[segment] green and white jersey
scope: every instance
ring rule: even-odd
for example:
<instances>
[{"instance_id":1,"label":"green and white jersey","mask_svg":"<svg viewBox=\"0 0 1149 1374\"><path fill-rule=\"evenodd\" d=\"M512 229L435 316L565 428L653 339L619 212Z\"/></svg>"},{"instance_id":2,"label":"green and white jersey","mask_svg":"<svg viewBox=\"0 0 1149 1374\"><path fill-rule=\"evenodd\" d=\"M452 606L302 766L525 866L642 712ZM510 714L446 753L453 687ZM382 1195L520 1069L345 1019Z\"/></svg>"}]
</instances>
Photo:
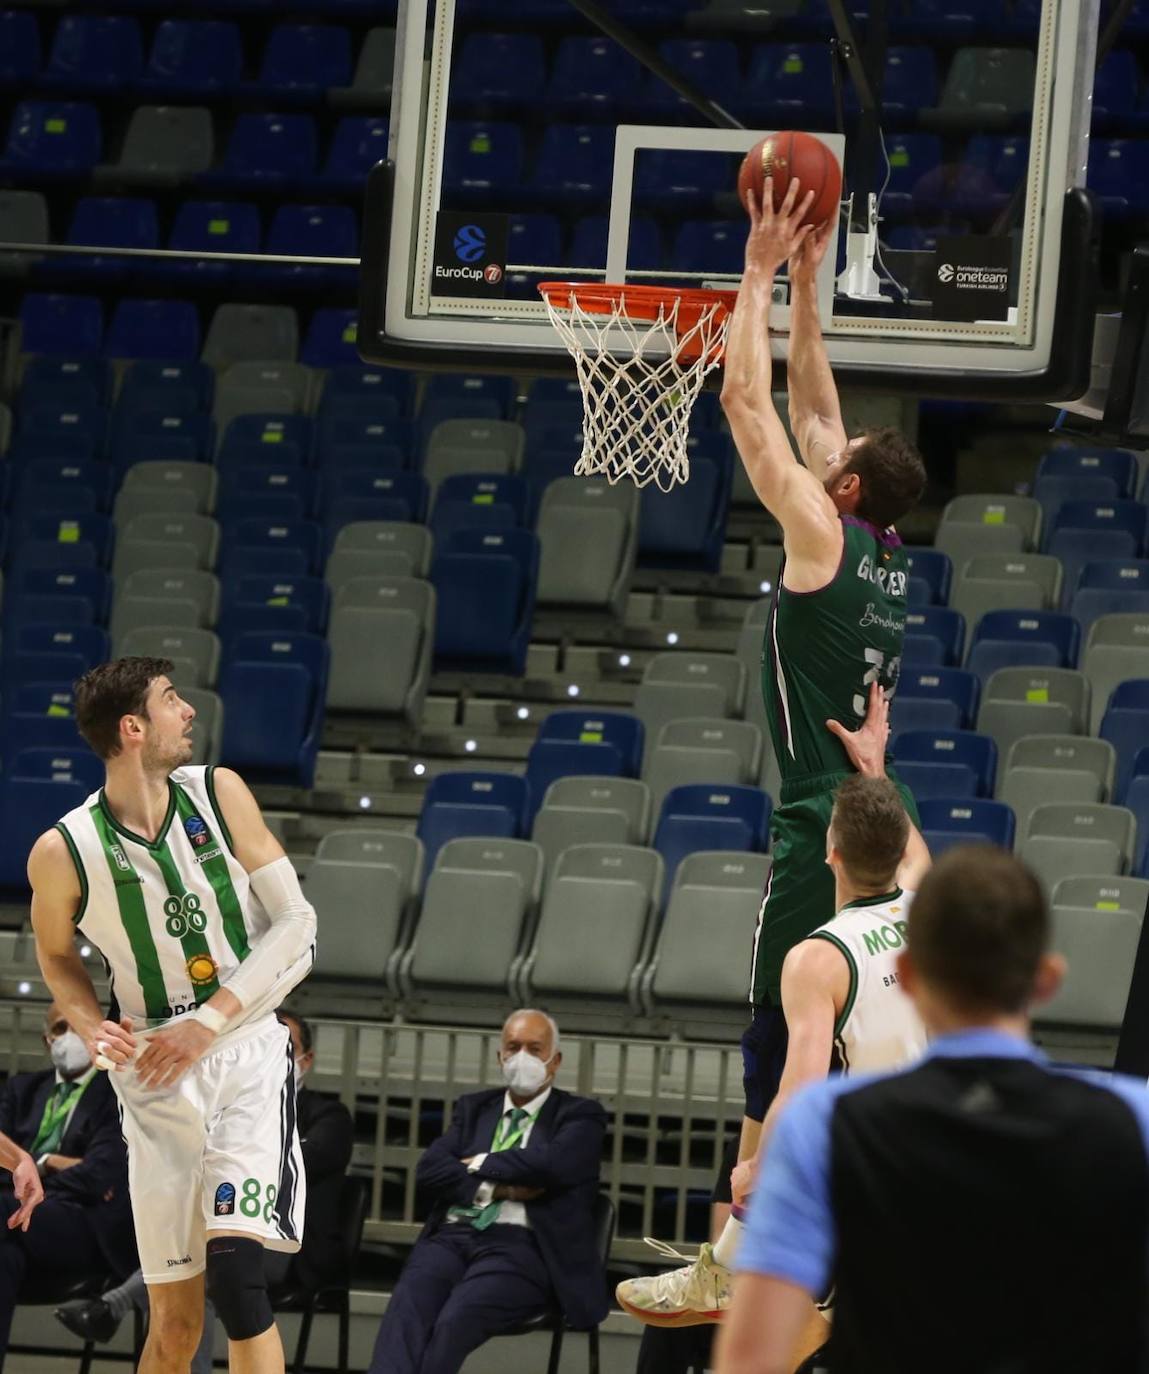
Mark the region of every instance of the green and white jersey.
<instances>
[{"instance_id":1,"label":"green and white jersey","mask_svg":"<svg viewBox=\"0 0 1149 1374\"><path fill-rule=\"evenodd\" d=\"M113 816L101 789L61 819L57 827L66 839L80 878L81 901L76 924L109 965L114 994L123 1014L154 1024L191 1010L211 996L223 980L247 957L251 945L271 925L267 913L250 889L248 874L231 851L231 837L215 802L212 767L195 766L178 769L169 778L169 808L154 843L124 828ZM248 1008L245 1021L269 1008Z\"/></svg>"},{"instance_id":2,"label":"green and white jersey","mask_svg":"<svg viewBox=\"0 0 1149 1374\"><path fill-rule=\"evenodd\" d=\"M850 971L849 997L835 1026L835 1045L846 1073L891 1071L917 1058L927 1046L926 1031L911 1001L899 984L895 959L905 943L907 913L913 894L896 890L890 894L849 903L830 921L808 937L830 940L846 958Z\"/></svg>"}]
</instances>

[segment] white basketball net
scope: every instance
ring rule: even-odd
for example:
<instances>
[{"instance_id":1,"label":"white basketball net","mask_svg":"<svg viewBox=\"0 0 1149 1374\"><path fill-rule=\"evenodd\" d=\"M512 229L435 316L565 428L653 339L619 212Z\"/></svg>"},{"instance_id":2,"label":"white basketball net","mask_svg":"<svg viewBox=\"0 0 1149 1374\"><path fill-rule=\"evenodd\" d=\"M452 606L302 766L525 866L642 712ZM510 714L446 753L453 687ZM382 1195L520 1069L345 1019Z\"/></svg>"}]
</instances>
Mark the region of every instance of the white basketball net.
<instances>
[{"instance_id":1,"label":"white basketball net","mask_svg":"<svg viewBox=\"0 0 1149 1374\"><path fill-rule=\"evenodd\" d=\"M628 318L623 294L610 308L592 314L565 292L557 300L546 299L549 316L575 362L584 401L583 449L574 469L575 475L602 476L613 484L625 476L641 487L653 481L664 492L689 479L687 443L691 410L707 375L718 365L730 318L719 301L705 305L692 327L678 331L679 300L660 307L656 320Z\"/></svg>"}]
</instances>

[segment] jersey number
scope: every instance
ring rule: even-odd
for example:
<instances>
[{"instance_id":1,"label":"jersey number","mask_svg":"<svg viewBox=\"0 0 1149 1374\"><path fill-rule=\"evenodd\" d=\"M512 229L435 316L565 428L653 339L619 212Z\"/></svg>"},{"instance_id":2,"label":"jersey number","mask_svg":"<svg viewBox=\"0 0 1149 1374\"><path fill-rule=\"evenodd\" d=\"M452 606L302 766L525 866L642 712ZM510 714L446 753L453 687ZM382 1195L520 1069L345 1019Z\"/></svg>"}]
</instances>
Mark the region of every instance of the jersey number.
<instances>
[{"instance_id":1,"label":"jersey number","mask_svg":"<svg viewBox=\"0 0 1149 1374\"><path fill-rule=\"evenodd\" d=\"M199 933L203 932L207 925L207 916L203 911L200 899L195 893L186 893L182 896L170 896L165 900L163 908L166 919L165 929L170 936L181 940L190 930Z\"/></svg>"},{"instance_id":2,"label":"jersey number","mask_svg":"<svg viewBox=\"0 0 1149 1374\"><path fill-rule=\"evenodd\" d=\"M276 1185L269 1183L262 1185L255 1178L246 1178L241 1185L240 1213L246 1217L254 1219L262 1215L265 1222L270 1225L277 1192Z\"/></svg>"},{"instance_id":3,"label":"jersey number","mask_svg":"<svg viewBox=\"0 0 1149 1374\"><path fill-rule=\"evenodd\" d=\"M901 655L894 656L887 661L883 651L872 648L865 648L864 653L867 669L862 679L861 692L853 697L852 706L855 713L861 717L865 716L867 708L867 699L870 686L876 681L884 691L886 699L891 699L895 694L900 673Z\"/></svg>"}]
</instances>

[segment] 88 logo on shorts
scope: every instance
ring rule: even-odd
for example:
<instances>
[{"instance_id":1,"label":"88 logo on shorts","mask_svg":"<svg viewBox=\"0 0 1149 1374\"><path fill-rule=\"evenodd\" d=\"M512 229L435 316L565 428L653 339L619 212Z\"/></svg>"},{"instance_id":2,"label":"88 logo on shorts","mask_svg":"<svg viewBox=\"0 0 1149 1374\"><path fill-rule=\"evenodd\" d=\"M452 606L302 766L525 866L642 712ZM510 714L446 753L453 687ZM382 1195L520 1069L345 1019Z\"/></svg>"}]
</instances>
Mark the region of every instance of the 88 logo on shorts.
<instances>
[{"instance_id":1,"label":"88 logo on shorts","mask_svg":"<svg viewBox=\"0 0 1149 1374\"><path fill-rule=\"evenodd\" d=\"M172 938L181 939L189 932L202 933L207 927L207 915L203 910L200 898L195 893L186 893L181 896L170 896L164 901L165 929Z\"/></svg>"}]
</instances>

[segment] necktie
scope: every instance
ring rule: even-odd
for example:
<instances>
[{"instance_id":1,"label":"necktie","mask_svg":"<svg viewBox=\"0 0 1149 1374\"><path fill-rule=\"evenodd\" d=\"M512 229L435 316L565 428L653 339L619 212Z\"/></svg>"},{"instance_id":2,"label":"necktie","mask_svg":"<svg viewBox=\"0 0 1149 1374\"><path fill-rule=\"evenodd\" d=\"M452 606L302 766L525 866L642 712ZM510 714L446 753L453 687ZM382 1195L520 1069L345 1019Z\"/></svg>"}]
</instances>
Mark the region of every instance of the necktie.
<instances>
[{"instance_id":1,"label":"necktie","mask_svg":"<svg viewBox=\"0 0 1149 1374\"><path fill-rule=\"evenodd\" d=\"M57 1085L53 1095L49 1097L36 1137L32 1144L30 1151L33 1158L56 1151L62 1139L70 1105L69 1099L76 1090L75 1085L64 1082Z\"/></svg>"},{"instance_id":2,"label":"necktie","mask_svg":"<svg viewBox=\"0 0 1149 1374\"><path fill-rule=\"evenodd\" d=\"M513 1106L500 1120L490 1152L499 1152L521 1145L529 1115L525 1109ZM470 1207L452 1209L451 1218L455 1220L469 1220L472 1227L478 1230L484 1230L496 1220L501 1205L501 1201L493 1201L483 1206L474 1205Z\"/></svg>"}]
</instances>

